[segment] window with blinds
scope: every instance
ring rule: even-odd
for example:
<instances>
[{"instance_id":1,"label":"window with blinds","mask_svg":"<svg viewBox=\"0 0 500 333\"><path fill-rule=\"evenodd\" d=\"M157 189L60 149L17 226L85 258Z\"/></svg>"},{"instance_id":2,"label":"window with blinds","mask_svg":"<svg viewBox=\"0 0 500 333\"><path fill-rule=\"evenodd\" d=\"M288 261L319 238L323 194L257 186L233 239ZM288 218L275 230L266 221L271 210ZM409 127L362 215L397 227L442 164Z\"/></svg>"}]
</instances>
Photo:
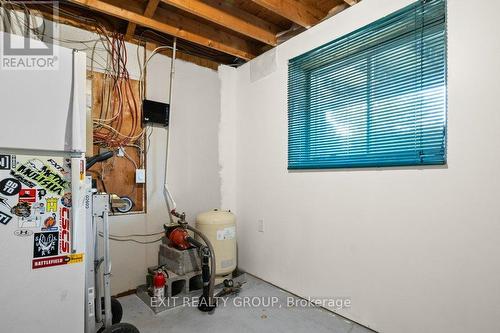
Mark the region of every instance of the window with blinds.
<instances>
[{"instance_id":1,"label":"window with blinds","mask_svg":"<svg viewBox=\"0 0 500 333\"><path fill-rule=\"evenodd\" d=\"M420 0L415 3L371 24L345 36L290 60L288 78L288 169L372 167L441 164L446 163L446 0Z\"/></svg>"}]
</instances>

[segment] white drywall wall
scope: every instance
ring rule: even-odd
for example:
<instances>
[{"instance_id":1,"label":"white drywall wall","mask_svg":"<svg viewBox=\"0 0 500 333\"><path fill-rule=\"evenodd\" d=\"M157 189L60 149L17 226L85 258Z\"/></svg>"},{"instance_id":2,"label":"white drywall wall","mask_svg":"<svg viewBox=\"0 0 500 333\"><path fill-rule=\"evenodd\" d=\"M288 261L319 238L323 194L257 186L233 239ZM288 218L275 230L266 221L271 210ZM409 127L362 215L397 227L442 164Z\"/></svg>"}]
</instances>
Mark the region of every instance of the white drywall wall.
<instances>
[{"instance_id":1,"label":"white drywall wall","mask_svg":"<svg viewBox=\"0 0 500 333\"><path fill-rule=\"evenodd\" d=\"M236 139L237 131L236 127L237 119L237 100L235 97L237 93L237 69L227 66L219 66L220 90L220 109L226 111L220 113L219 141L219 158L221 167L220 171L221 187L221 208L227 210L234 210L237 205L236 201L237 181L236 173L237 157L237 146Z\"/></svg>"},{"instance_id":2,"label":"white drywall wall","mask_svg":"<svg viewBox=\"0 0 500 333\"><path fill-rule=\"evenodd\" d=\"M220 137L223 185L227 177L238 186L233 192L222 191L222 202L237 203L239 267L303 297L351 297L352 307L338 313L382 332L393 333L500 332L500 266L497 258L500 251L500 175L500 113L498 104L500 88L500 45L498 19L500 2L492 0L476 1L448 0L448 60L449 86L448 165L444 167L421 167L287 172L287 60L352 31L407 5L411 0L364 0L357 5L322 23L276 48L276 70L252 82L252 61L236 70L222 68L222 119L233 119L235 127L221 126ZM258 219L264 219L265 233L257 232ZM236 141L236 150L227 145ZM271 52L260 57L272 57ZM265 65L273 61L259 61ZM258 73L269 73L264 68Z\"/></svg>"},{"instance_id":3,"label":"white drywall wall","mask_svg":"<svg viewBox=\"0 0 500 333\"><path fill-rule=\"evenodd\" d=\"M198 213L220 207L220 182L217 132L219 127L220 99L220 85L217 72L177 59L172 106L170 146L168 170L168 180L170 189L175 198L178 210L186 212L189 220L193 221ZM154 127L151 135L147 160L147 214L137 214L111 217L111 233L120 235L152 233L162 231L162 225L168 221L167 209L163 198L164 168L167 134L167 130L160 127ZM125 242L111 241L112 270L112 293L118 293L134 289L140 284L144 284L147 267L157 264L158 243L147 245ZM162 102L169 102L169 83L171 59L162 55L155 55L149 63L147 73L147 98ZM59 39L84 41L95 39L96 34L62 24ZM128 68L132 79L138 79L140 66L137 60L137 46L127 43L128 57ZM66 46L81 49L90 55L94 42L87 42L85 46L80 43L61 43ZM102 45L98 44L95 59L103 65L105 55ZM158 235L141 240L158 239ZM102 66L96 65L94 69L100 71ZM138 55L143 56L142 47Z\"/></svg>"}]
</instances>

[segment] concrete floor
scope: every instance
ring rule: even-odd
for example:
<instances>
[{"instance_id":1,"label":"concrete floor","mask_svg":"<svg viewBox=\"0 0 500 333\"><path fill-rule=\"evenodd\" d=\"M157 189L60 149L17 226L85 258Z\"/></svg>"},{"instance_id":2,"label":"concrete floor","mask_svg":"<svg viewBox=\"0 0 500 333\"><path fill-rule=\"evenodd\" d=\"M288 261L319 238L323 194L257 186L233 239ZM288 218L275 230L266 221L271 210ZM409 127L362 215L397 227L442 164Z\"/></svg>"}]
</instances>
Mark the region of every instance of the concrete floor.
<instances>
[{"instance_id":1,"label":"concrete floor","mask_svg":"<svg viewBox=\"0 0 500 333\"><path fill-rule=\"evenodd\" d=\"M233 297L228 300L225 306L221 306L211 315L199 312L195 307L182 306L156 314L135 295L126 296L119 299L124 310L123 322L134 324L143 333L156 333L217 332L236 332L277 333L281 332L350 333L372 333L374 332L318 307L291 307L287 306L288 297L295 297L263 281L247 275L247 280L237 299ZM258 296L260 301L265 302L269 301L268 297L277 297L270 300L279 299L279 303L273 307L266 306L252 307L239 307L241 299Z\"/></svg>"}]
</instances>

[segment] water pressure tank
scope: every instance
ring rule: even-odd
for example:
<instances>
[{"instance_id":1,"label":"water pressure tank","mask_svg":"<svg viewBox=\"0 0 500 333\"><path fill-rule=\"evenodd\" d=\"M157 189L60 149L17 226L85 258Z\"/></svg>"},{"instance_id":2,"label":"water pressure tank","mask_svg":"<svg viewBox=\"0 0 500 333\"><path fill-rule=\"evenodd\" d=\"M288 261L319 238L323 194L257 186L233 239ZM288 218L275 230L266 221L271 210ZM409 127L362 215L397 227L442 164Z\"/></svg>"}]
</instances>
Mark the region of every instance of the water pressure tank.
<instances>
[{"instance_id":1,"label":"water pressure tank","mask_svg":"<svg viewBox=\"0 0 500 333\"><path fill-rule=\"evenodd\" d=\"M236 222L235 215L228 211L213 210L199 214L196 219L196 228L204 234L209 239L213 246L216 259L216 278L220 278L233 272L237 265L236 242ZM197 238L200 242L202 240Z\"/></svg>"}]
</instances>

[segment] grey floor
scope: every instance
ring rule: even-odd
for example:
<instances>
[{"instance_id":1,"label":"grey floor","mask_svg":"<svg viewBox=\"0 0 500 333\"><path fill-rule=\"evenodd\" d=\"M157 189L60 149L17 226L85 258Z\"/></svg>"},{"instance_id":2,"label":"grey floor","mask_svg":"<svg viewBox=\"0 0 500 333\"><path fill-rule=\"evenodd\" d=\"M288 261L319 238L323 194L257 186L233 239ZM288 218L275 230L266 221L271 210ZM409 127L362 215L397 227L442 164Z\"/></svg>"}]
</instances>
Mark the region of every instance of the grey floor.
<instances>
[{"instance_id":1,"label":"grey floor","mask_svg":"<svg viewBox=\"0 0 500 333\"><path fill-rule=\"evenodd\" d=\"M194 307L179 307L156 314L135 295L131 295L119 298L124 310L123 322L134 324L143 333L152 333L221 332L252 332L265 333L270 332L277 333L281 332L350 333L374 333L367 329L321 308L311 307L306 308L300 307L287 307L287 297L293 297L292 295L256 278L247 275L247 283L245 283L237 301L229 299L225 306L221 306L212 314L203 314ZM278 297L282 306L267 307L263 306L257 307L237 307L244 298L253 296L264 297Z\"/></svg>"}]
</instances>

